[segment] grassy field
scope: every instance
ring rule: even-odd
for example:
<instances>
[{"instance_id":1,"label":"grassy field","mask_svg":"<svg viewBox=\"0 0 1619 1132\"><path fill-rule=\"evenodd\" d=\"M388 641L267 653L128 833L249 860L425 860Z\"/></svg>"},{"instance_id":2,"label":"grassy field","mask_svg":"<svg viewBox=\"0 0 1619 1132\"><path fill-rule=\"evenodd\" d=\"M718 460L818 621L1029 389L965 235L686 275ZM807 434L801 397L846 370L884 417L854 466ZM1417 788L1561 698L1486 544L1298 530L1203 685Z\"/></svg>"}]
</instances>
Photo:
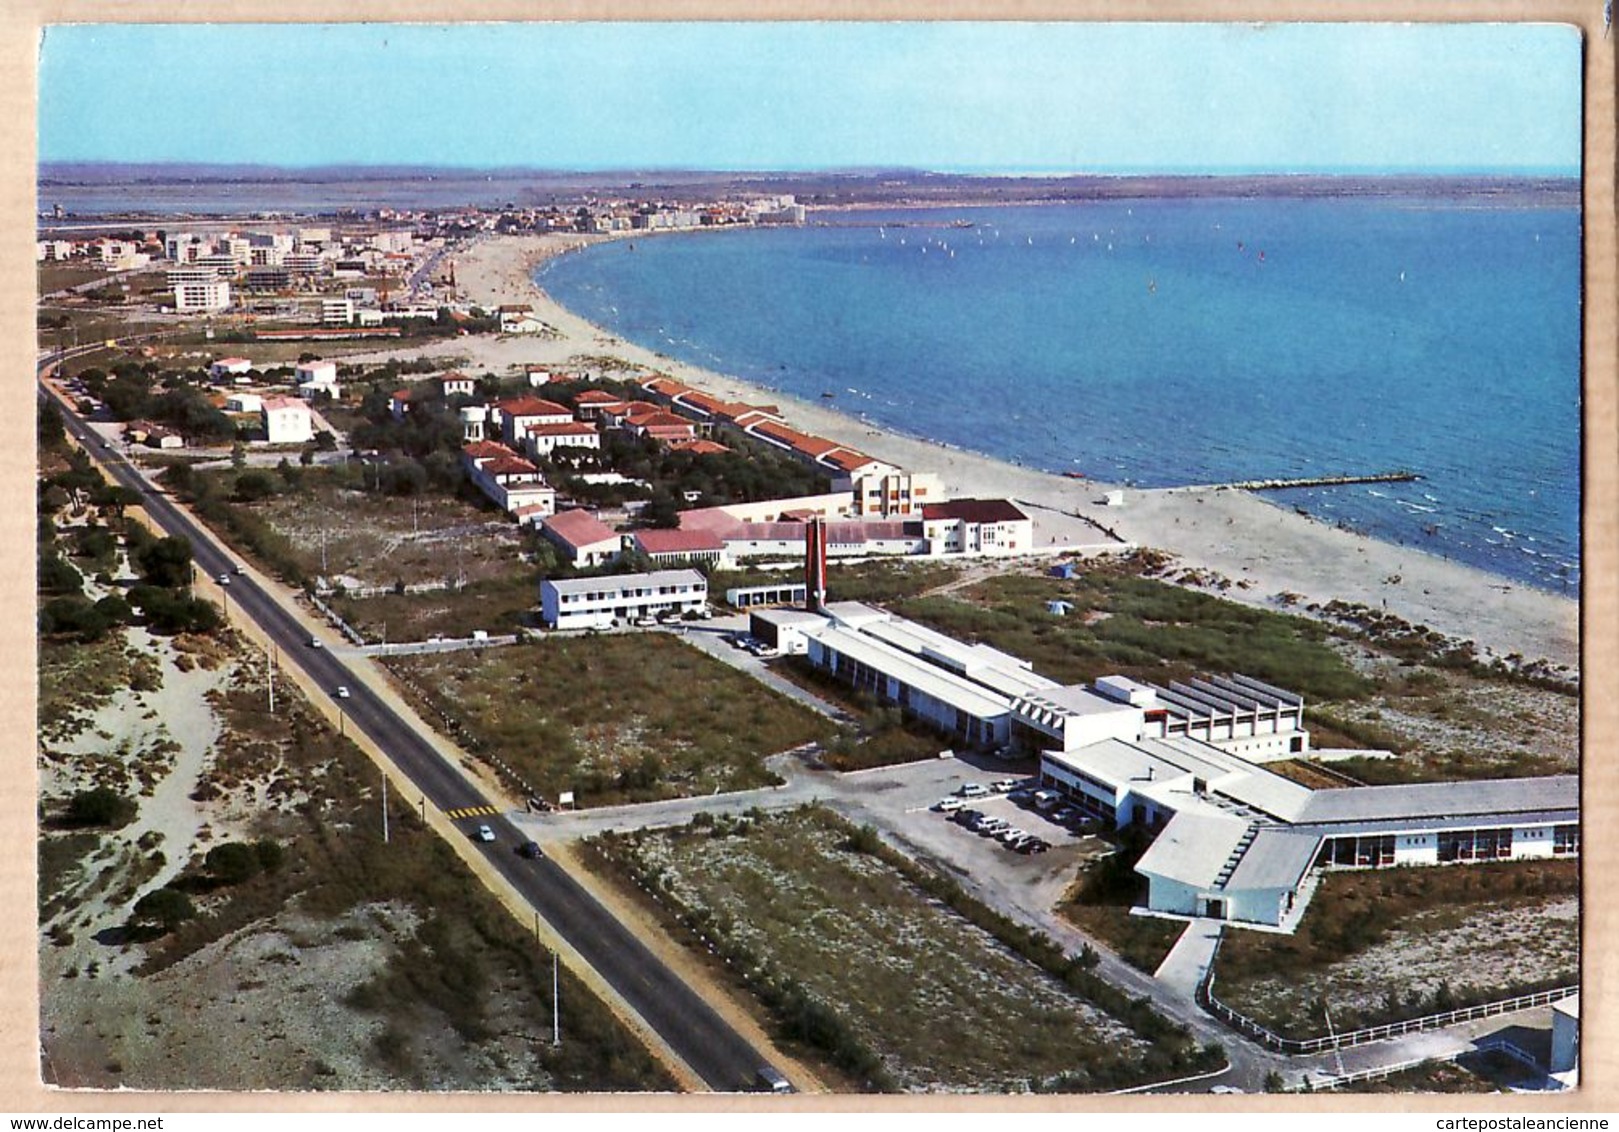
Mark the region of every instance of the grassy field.
<instances>
[{"instance_id":1,"label":"grassy field","mask_svg":"<svg viewBox=\"0 0 1619 1132\"><path fill-rule=\"evenodd\" d=\"M560 1048L534 1038L549 1031L553 1006L549 958L529 933L468 871L450 846L418 822L410 799L395 799L389 844L377 835L378 771L288 685L277 680L277 714L267 715L262 670L227 649L227 673L213 703L224 732L189 797L206 810L203 845L266 840L279 847L274 864L245 879L222 880L198 853L168 886L189 895L197 914L168 933L148 940L84 916L124 916L140 875L151 877L163 860L161 852L133 861L134 875L119 873L131 853L151 848L150 836L128 845L143 821L113 833L53 835L41 843L41 902L57 919L41 922L49 942L42 966L43 1025L53 1080L96 1087L338 1089L399 1088L540 1091L670 1089L673 1083L649 1054L586 987L564 970L559 990L566 1040ZM64 968L76 932L105 940L77 942L100 960ZM109 980L96 969L128 954L134 970Z\"/></svg>"},{"instance_id":2,"label":"grassy field","mask_svg":"<svg viewBox=\"0 0 1619 1132\"><path fill-rule=\"evenodd\" d=\"M903 600L897 611L959 638L984 642L1032 662L1038 672L1065 683L1080 683L1113 673L1155 682L1183 679L1205 672L1240 672L1280 684L1313 699L1346 700L1365 696L1373 687L1329 645L1327 628L1312 620L1250 607L1132 573L1127 565L1093 568L1071 580L1019 574L996 577L946 596ZM1045 601L1065 599L1075 607L1062 619L1045 613Z\"/></svg>"},{"instance_id":3,"label":"grassy field","mask_svg":"<svg viewBox=\"0 0 1619 1132\"><path fill-rule=\"evenodd\" d=\"M537 628L538 585L531 573L522 570L506 576L485 578L458 589L402 594L388 593L362 598L343 596L333 597L328 603L370 643L419 641L437 633L451 638L471 636L472 630L483 630L493 635L508 634L522 627Z\"/></svg>"},{"instance_id":4,"label":"grassy field","mask_svg":"<svg viewBox=\"0 0 1619 1132\"><path fill-rule=\"evenodd\" d=\"M925 723L905 716L897 707L882 704L874 698L814 667L804 657L786 657L772 663L771 667L778 674L843 710L859 722L857 727L840 733L828 745L822 761L838 771L848 771L915 761L934 757L951 742Z\"/></svg>"},{"instance_id":5,"label":"grassy field","mask_svg":"<svg viewBox=\"0 0 1619 1132\"><path fill-rule=\"evenodd\" d=\"M690 930L709 940L770 1011L782 1039L831 1062L856 1087L906 1091L1020 1091L1061 1085L1078 1091L1141 1079L1155 1070L1153 1046L987 932L954 913L867 847L861 834L823 810L807 808L789 813L600 840L599 848L624 871L641 879Z\"/></svg>"},{"instance_id":6,"label":"grassy field","mask_svg":"<svg viewBox=\"0 0 1619 1132\"><path fill-rule=\"evenodd\" d=\"M468 582L513 578L523 572L516 556L523 540L512 523L457 496L437 492L412 499L342 487L324 468L299 468L299 487L253 503L232 502L228 506L255 518L298 571L308 577L350 578L361 586L376 587L443 581L463 575ZM232 495L235 472L197 473L212 480L227 500ZM232 542L243 542L238 532Z\"/></svg>"},{"instance_id":7,"label":"grassy field","mask_svg":"<svg viewBox=\"0 0 1619 1132\"><path fill-rule=\"evenodd\" d=\"M385 662L430 719L453 718L452 735L477 754L498 756L543 795L571 789L582 806L687 796L760 787L779 781L762 764L766 755L834 737L831 722L667 634L647 633L543 640L519 646L393 658Z\"/></svg>"},{"instance_id":8,"label":"grassy field","mask_svg":"<svg viewBox=\"0 0 1619 1132\"><path fill-rule=\"evenodd\" d=\"M1327 1032L1320 1004L1326 1002L1336 1031L1399 1020L1577 981L1579 949L1579 863L1575 861L1522 862L1328 873L1294 936L1242 931L1228 933L1217 958L1215 991L1220 1000L1288 1037L1311 1037Z\"/></svg>"}]
</instances>

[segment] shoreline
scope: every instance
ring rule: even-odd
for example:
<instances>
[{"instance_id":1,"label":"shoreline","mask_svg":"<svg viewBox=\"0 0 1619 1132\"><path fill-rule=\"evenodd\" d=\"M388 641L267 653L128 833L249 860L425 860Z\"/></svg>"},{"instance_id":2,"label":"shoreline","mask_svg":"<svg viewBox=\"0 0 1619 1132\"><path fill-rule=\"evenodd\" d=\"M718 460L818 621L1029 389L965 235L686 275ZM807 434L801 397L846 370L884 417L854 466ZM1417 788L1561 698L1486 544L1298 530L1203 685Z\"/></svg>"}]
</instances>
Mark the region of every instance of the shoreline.
<instances>
[{"instance_id":1,"label":"shoreline","mask_svg":"<svg viewBox=\"0 0 1619 1132\"><path fill-rule=\"evenodd\" d=\"M1181 569L1216 573L1232 582L1223 595L1248 604L1281 610L1278 594L1295 594L1297 608L1337 600L1361 604L1476 644L1485 658L1517 654L1579 671L1579 602L1419 550L1346 531L1236 489L1126 488L1124 507L1103 507L1098 496L1119 486L1093 480L1078 481L887 428L842 411L677 360L619 337L562 306L531 279L534 269L556 256L611 239L682 233L639 233L620 236L565 235L483 237L454 255L462 292L482 306L527 302L558 336L523 335L451 341L435 352L469 354L469 366L498 371L527 363L564 365L584 357L612 356L730 399L777 405L794 428L843 442L903 468L936 473L949 497L1005 497L1041 513L1069 516L1071 524L1048 518L1044 529L1065 543L1080 530L1108 528L1125 541L1171 553Z\"/></svg>"}]
</instances>

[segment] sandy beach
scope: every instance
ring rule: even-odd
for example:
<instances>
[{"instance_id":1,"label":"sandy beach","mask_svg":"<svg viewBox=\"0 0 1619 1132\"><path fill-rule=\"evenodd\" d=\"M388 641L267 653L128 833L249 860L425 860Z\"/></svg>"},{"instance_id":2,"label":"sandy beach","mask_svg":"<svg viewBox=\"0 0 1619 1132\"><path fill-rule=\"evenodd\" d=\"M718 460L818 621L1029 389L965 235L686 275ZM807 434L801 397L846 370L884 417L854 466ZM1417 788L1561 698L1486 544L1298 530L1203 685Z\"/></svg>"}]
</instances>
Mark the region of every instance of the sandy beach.
<instances>
[{"instance_id":1,"label":"sandy beach","mask_svg":"<svg viewBox=\"0 0 1619 1132\"><path fill-rule=\"evenodd\" d=\"M874 424L728 376L685 364L621 339L565 309L532 283L531 272L543 260L600 239L582 236L484 237L454 257L460 289L471 301L485 305L528 303L558 334L459 339L427 350L466 355L475 371L503 372L525 363L556 364L609 355L732 399L779 406L793 427L831 438L908 469L936 473L951 497L1005 497L1026 505L1036 517L1041 547L1099 542L1090 520L1131 543L1167 551L1184 567L1219 574L1233 583L1226 594L1236 600L1275 607L1280 593L1299 595L1298 606L1338 599L1379 609L1478 645L1488 655L1541 659L1573 669L1579 665L1579 607L1575 600L1538 590L1407 547L1385 543L1333 527L1240 490L1126 490L1122 507L1101 505L1106 485L1066 478L881 429Z\"/></svg>"}]
</instances>

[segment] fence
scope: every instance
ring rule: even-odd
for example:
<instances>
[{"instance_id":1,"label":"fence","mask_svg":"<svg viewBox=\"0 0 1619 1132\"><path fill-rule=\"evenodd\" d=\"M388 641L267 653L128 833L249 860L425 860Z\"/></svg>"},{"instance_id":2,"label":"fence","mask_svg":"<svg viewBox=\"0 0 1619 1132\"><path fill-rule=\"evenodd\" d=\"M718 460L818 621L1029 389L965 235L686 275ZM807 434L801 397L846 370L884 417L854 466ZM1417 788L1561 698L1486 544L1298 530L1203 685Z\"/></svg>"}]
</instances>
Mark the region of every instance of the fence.
<instances>
[{"instance_id":1,"label":"fence","mask_svg":"<svg viewBox=\"0 0 1619 1132\"><path fill-rule=\"evenodd\" d=\"M1549 1004L1575 993L1579 986L1566 986L1408 1019L1310 1039L1286 1038L1220 1002L1214 995L1214 969L1219 949L1218 943L1197 989L1197 1002L1208 1012L1230 1027L1270 1049L1292 1055L1315 1053L1350 1047Z\"/></svg>"},{"instance_id":2,"label":"fence","mask_svg":"<svg viewBox=\"0 0 1619 1132\"><path fill-rule=\"evenodd\" d=\"M1495 1037L1479 1043L1475 1049L1461 1050L1447 1056L1412 1059L1385 1066L1370 1068L1336 1076L1311 1080L1286 1088L1286 1092L1320 1091L1335 1089L1362 1082L1384 1078L1437 1061L1454 1062L1473 1052L1499 1051L1538 1073L1545 1074L1547 1070L1524 1050L1506 1039Z\"/></svg>"},{"instance_id":3,"label":"fence","mask_svg":"<svg viewBox=\"0 0 1619 1132\"><path fill-rule=\"evenodd\" d=\"M356 645L363 646L366 642L362 635L348 624L340 615L317 596L311 593L307 595L314 606L351 641Z\"/></svg>"}]
</instances>

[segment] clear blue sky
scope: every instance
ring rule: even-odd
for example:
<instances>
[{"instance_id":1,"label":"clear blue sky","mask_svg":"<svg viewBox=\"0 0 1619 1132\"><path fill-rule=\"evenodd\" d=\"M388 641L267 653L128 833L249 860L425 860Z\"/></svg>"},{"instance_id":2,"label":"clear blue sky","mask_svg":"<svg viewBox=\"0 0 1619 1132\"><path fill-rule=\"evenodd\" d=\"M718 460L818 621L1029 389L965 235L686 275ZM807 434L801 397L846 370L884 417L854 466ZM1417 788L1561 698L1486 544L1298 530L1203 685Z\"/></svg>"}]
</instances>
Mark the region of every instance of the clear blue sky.
<instances>
[{"instance_id":1,"label":"clear blue sky","mask_svg":"<svg viewBox=\"0 0 1619 1132\"><path fill-rule=\"evenodd\" d=\"M882 166L998 172L1461 170L1578 172L1580 156L1580 38L1575 28L1548 25L722 24L469 25L81 25L48 28L41 46L39 139L41 160L251 162L283 165L423 163L466 167L776 169Z\"/></svg>"}]
</instances>

